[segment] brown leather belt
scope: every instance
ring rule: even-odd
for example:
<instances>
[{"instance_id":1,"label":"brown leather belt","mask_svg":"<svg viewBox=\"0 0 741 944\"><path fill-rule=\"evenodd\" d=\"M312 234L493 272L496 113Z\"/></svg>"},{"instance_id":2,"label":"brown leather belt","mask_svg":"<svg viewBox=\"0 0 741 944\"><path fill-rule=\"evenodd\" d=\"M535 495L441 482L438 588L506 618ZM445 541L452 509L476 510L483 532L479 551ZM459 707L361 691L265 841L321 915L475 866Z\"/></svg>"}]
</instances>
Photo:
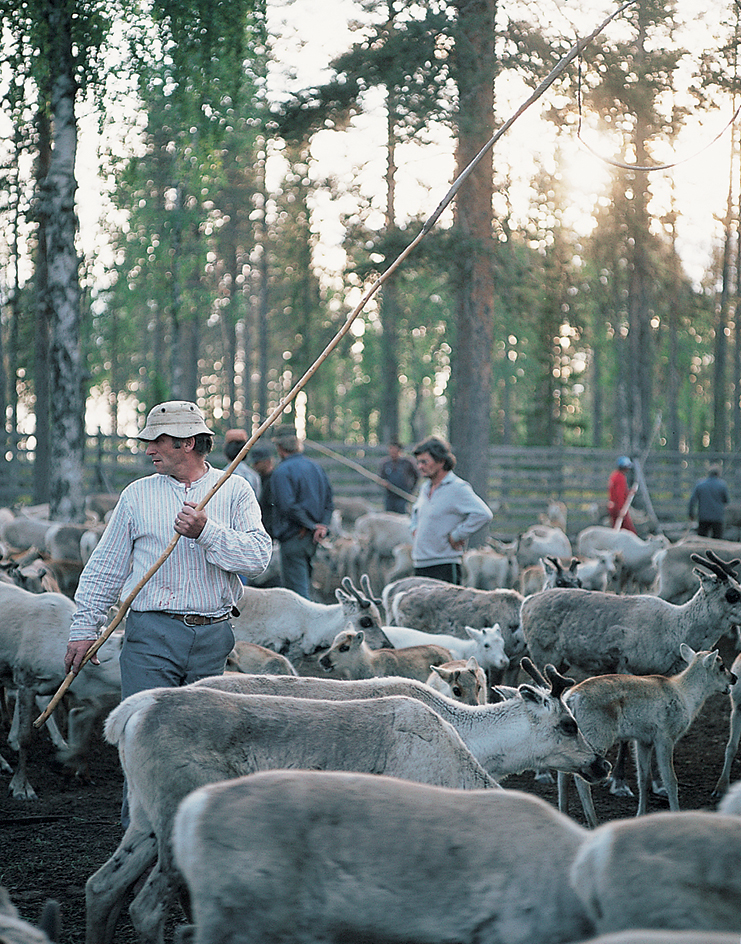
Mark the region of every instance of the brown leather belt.
<instances>
[{"instance_id":1,"label":"brown leather belt","mask_svg":"<svg viewBox=\"0 0 741 944\"><path fill-rule=\"evenodd\" d=\"M231 614L227 613L220 616L206 616L198 614L190 614L168 613L171 618L179 620L188 626L200 626L209 625L230 619Z\"/></svg>"}]
</instances>

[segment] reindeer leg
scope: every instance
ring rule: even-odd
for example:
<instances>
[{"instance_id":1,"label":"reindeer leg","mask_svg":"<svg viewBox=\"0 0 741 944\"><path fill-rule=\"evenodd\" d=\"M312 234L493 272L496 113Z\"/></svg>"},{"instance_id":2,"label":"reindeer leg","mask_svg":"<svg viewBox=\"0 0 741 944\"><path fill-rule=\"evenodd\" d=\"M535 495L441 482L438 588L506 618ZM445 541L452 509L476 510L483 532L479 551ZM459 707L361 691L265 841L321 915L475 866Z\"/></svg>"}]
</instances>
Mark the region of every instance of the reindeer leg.
<instances>
[{"instance_id":1,"label":"reindeer leg","mask_svg":"<svg viewBox=\"0 0 741 944\"><path fill-rule=\"evenodd\" d=\"M636 741L634 744L639 794L639 802L636 816L645 815L647 811L647 798L650 779L651 763L651 758L653 750L652 745Z\"/></svg>"},{"instance_id":2,"label":"reindeer leg","mask_svg":"<svg viewBox=\"0 0 741 944\"><path fill-rule=\"evenodd\" d=\"M609 780L609 785L610 793L616 796L631 797L634 795L627 783L626 778L626 760L628 752L628 743L620 741L618 748L618 752L612 774Z\"/></svg>"},{"instance_id":3,"label":"reindeer leg","mask_svg":"<svg viewBox=\"0 0 741 944\"><path fill-rule=\"evenodd\" d=\"M728 789L730 782L731 767L738 750L741 737L741 707L734 702L730 717L730 729L729 738L725 750L724 765L721 773L712 795L714 799L721 797Z\"/></svg>"},{"instance_id":4,"label":"reindeer leg","mask_svg":"<svg viewBox=\"0 0 741 944\"><path fill-rule=\"evenodd\" d=\"M18 713L18 762L15 773L9 785L10 791L15 798L30 800L37 800L37 795L27 777L27 753L34 734L32 723L35 704L35 693L32 689L19 685L17 693L16 709Z\"/></svg>"},{"instance_id":5,"label":"reindeer leg","mask_svg":"<svg viewBox=\"0 0 741 944\"><path fill-rule=\"evenodd\" d=\"M673 762L673 752L674 746L671 741L656 741L655 748L656 759L663 783L666 789L669 802L670 810L675 812L679 811L678 791L678 783L676 773Z\"/></svg>"},{"instance_id":6,"label":"reindeer leg","mask_svg":"<svg viewBox=\"0 0 741 944\"><path fill-rule=\"evenodd\" d=\"M564 772L558 771L557 777L558 787L558 805L559 811L568 816L570 777Z\"/></svg>"},{"instance_id":7,"label":"reindeer leg","mask_svg":"<svg viewBox=\"0 0 741 944\"><path fill-rule=\"evenodd\" d=\"M128 892L136 882L157 859L157 844L154 834L143 832L134 826L129 826L113 856L86 881L86 894L87 944L112 944L117 922Z\"/></svg>"},{"instance_id":8,"label":"reindeer leg","mask_svg":"<svg viewBox=\"0 0 741 944\"><path fill-rule=\"evenodd\" d=\"M595 828L598 824L598 820L594 806L590 784L578 776L574 778L578 794L580 798L587 823L591 828Z\"/></svg>"},{"instance_id":9,"label":"reindeer leg","mask_svg":"<svg viewBox=\"0 0 741 944\"><path fill-rule=\"evenodd\" d=\"M651 772L651 787L653 795L664 798L667 798L669 794L659 767L657 765L657 759L655 751L652 755Z\"/></svg>"}]
</instances>

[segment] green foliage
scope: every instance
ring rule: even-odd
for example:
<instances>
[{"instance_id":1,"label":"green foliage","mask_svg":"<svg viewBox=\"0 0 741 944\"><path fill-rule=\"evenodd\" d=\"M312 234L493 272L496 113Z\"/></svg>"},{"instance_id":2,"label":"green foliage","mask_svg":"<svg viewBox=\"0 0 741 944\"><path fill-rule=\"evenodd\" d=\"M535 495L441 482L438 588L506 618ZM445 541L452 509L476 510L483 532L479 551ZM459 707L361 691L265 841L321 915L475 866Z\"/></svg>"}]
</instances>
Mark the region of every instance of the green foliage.
<instances>
[{"instance_id":1,"label":"green foliage","mask_svg":"<svg viewBox=\"0 0 741 944\"><path fill-rule=\"evenodd\" d=\"M392 146L423 139L435 123L451 125L455 107L455 5L442 2L369 4L355 45L333 61L331 78L270 112L264 96L269 44L263 0L159 0L153 3L62 1L74 13L75 75L92 102L107 80L138 96L136 138L121 160L108 159L117 223L108 230L114 261L108 286L93 286L85 353L90 385L113 401L128 393L145 405L188 391L186 369L198 378L196 393L215 417L256 414L261 393L273 406L311 365L342 325L355 297L404 250L422 225L422 219L398 220L391 196L383 229L358 192L358 209L345 219L347 265L342 283L322 272L314 213L318 195L336 201L350 190L324 178L311 159L311 136L323 129L341 130L368 106L372 90L384 90ZM569 230L559 154L532 180L530 211L514 220L506 203L510 180L498 180L494 239L484 247L440 227L407 259L391 285L373 300L356 326L307 386L307 424L310 437L375 441L383 435L389 337L398 374L399 434L407 441L432 430L447 435L452 365L457 348L455 263L480 250L494 271L491 438L495 443L614 445L640 441L641 426L676 405L680 445L706 448L714 379L717 267L698 291L683 274L668 223L652 212L652 179L618 168L594 212L594 229L587 239ZM569 134L581 119L588 129L609 131L616 153L647 161L658 142L673 142L688 110L674 93L685 55L672 39L675 7L651 0L631 8L623 24L586 50L580 71L564 75L545 113ZM33 156L38 144L32 117L48 98L49 0L0 0L6 34L4 104L21 154ZM537 85L571 41L514 18L501 26L497 37L498 67ZM32 177L7 140L0 161L0 212L7 224L18 211L23 244L33 251ZM21 294L16 389L31 410L34 396L34 303L31 279ZM735 23L729 23L729 45L705 57L695 91L700 104L734 88ZM272 193L265 193L265 155L279 147L287 170ZM110 56L110 26L125 18L125 55ZM6 284L12 283L11 246L5 237ZM7 340L11 328L7 305L2 326ZM237 401L232 404L229 375L235 376ZM581 116L575 106L578 85L582 94Z\"/></svg>"},{"instance_id":2,"label":"green foliage","mask_svg":"<svg viewBox=\"0 0 741 944\"><path fill-rule=\"evenodd\" d=\"M389 3L384 7L373 7L375 21L367 29L363 39L331 63L333 78L324 85L302 91L283 105L275 115L277 133L291 141L302 141L312 133L325 127L343 127L352 116L362 111L364 94L373 88L386 88L389 92L397 144L425 132L431 122L450 119L449 90L445 87L450 77L449 51L453 21L445 3L429 3L421 7L415 3ZM385 19L378 18L385 10Z\"/></svg>"}]
</instances>

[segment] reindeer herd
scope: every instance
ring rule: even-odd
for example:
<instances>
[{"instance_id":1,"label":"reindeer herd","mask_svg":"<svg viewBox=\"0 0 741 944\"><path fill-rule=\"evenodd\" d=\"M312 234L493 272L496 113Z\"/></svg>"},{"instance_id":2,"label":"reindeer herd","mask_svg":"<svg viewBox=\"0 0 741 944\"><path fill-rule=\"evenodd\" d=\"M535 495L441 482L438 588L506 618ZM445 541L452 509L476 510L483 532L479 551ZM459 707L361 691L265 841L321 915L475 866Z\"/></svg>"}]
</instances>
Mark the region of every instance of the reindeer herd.
<instances>
[{"instance_id":1,"label":"reindeer herd","mask_svg":"<svg viewBox=\"0 0 741 944\"><path fill-rule=\"evenodd\" d=\"M410 575L404 553L404 516L366 512L350 533L339 533L318 568L318 601L308 601L280 587L246 587L234 628L236 643L225 674L179 689L153 689L120 701L116 638L101 650L101 666L87 666L65 696L66 726L50 719L48 734L33 730L33 715L63 679L63 654L73 603L61 590L23 586L9 565L0 591L0 681L5 688L9 746L18 756L0 759L16 799L34 801L25 761L31 737L49 736L80 773L102 718L106 741L118 747L132 818L115 852L86 882L87 944L112 944L126 900L137 935L144 944L161 944L178 898L190 919L178 938L198 944L286 942L487 942L491 944L738 944L741 926L741 787L732 783L741 730L741 654L728 668L716 648L724 635L736 642L741 618L740 545L692 540L676 545L594 526L579 534L575 555L564 530L542 522L513 544L468 551L466 587ZM725 756L706 756L720 771L708 812L683 811L674 762L675 745L716 695L729 700L731 710ZM599 823L591 789L630 793L625 769L631 746L636 763L636 818ZM558 774L558 805L507 786L507 778L525 771ZM48 940L40 930L13 937L14 908L0 895L0 940ZM650 790L665 794L668 812L647 813ZM569 784L576 785L582 809L569 814Z\"/></svg>"}]
</instances>

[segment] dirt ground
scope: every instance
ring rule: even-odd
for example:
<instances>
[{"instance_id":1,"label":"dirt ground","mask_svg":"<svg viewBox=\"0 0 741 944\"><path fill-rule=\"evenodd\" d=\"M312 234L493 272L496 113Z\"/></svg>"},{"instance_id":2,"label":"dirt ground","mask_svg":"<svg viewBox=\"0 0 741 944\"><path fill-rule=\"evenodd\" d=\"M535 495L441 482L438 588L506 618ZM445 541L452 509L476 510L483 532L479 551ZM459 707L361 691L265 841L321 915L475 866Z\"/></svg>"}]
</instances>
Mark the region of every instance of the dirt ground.
<instances>
[{"instance_id":1,"label":"dirt ground","mask_svg":"<svg viewBox=\"0 0 741 944\"><path fill-rule=\"evenodd\" d=\"M38 794L39 801L16 801L5 792L10 776L1 774L0 787L0 885L5 886L23 918L36 922L46 898L56 898L62 905L62 944L83 944L85 931L84 888L87 878L113 853L122 835L119 819L122 779L116 751L100 739L92 758L90 782L80 782L52 762L53 748L45 735L39 735L31 760L30 778ZM694 725L677 747L675 757L682 809L714 810L711 794L721 768L728 731L729 701L724 695L710 698ZM635 815L637 799L613 798L605 788L598 787L593 790L596 809L602 821ZM531 772L506 780L504 785L536 794L556 804L556 787L536 784ZM128 915L124 910L116 931L116 944L133 944L136 940ZM719 648L729 667L736 652L726 639ZM2 734L0 752L12 764L15 757ZM741 779L741 751L734 763L731 780ZM667 808L664 799L651 798L650 812ZM574 818L583 822L575 794L571 805Z\"/></svg>"}]
</instances>

